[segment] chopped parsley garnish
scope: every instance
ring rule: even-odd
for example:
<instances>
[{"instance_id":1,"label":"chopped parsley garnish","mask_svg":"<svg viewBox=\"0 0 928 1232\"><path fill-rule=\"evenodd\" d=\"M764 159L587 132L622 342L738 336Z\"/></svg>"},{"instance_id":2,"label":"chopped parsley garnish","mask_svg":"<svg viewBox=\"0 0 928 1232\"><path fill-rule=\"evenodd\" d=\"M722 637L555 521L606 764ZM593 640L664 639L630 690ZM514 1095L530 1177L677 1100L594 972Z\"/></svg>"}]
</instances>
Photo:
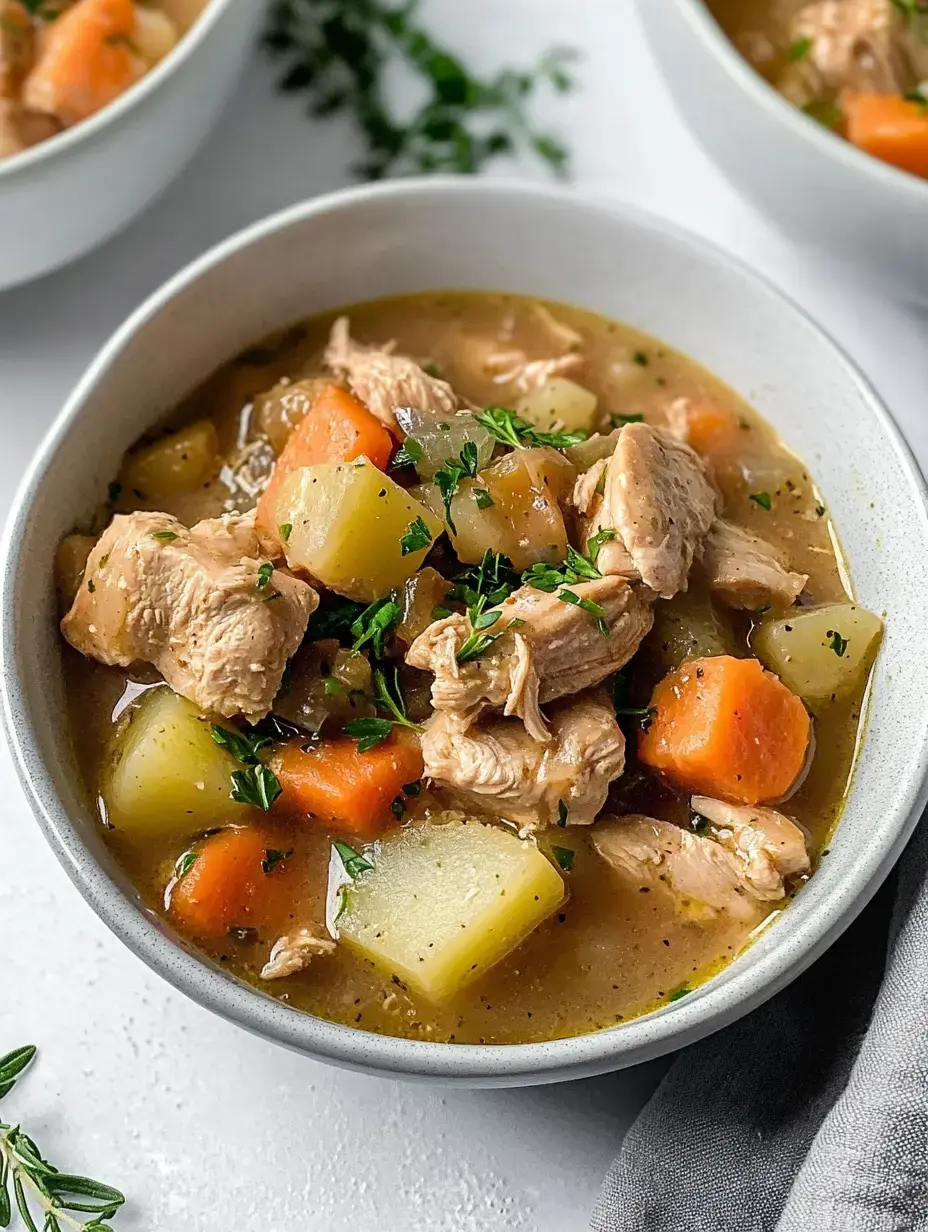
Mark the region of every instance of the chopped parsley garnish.
<instances>
[{"instance_id":1,"label":"chopped parsley garnish","mask_svg":"<svg viewBox=\"0 0 928 1232\"><path fill-rule=\"evenodd\" d=\"M770 494L765 491L761 491L749 494L749 499L765 510L770 511L772 507L772 502Z\"/></svg>"},{"instance_id":2,"label":"chopped parsley garnish","mask_svg":"<svg viewBox=\"0 0 928 1232\"><path fill-rule=\"evenodd\" d=\"M391 677L383 669L375 668L373 674L374 701L376 706L390 714L390 718L376 717L355 719L344 726L344 733L357 740L359 752L367 752L390 737L394 726L403 726L418 732L422 730L420 726L409 720L399 680L398 668L393 668Z\"/></svg>"},{"instance_id":3,"label":"chopped parsley garnish","mask_svg":"<svg viewBox=\"0 0 928 1232\"><path fill-rule=\"evenodd\" d=\"M167 542L174 540L179 537L174 531L160 531L158 532L151 532L151 537L156 540Z\"/></svg>"},{"instance_id":4,"label":"chopped parsley garnish","mask_svg":"<svg viewBox=\"0 0 928 1232\"><path fill-rule=\"evenodd\" d=\"M355 719L346 724L343 729L344 733L357 741L358 751L362 753L369 751L389 738L393 729L393 724L390 720L372 717Z\"/></svg>"},{"instance_id":5,"label":"chopped parsley garnish","mask_svg":"<svg viewBox=\"0 0 928 1232\"><path fill-rule=\"evenodd\" d=\"M270 562L264 562L259 566L257 578L257 589L264 592L267 588L276 567Z\"/></svg>"},{"instance_id":6,"label":"chopped parsley garnish","mask_svg":"<svg viewBox=\"0 0 928 1232\"><path fill-rule=\"evenodd\" d=\"M565 587L586 581L601 579L602 575L592 560L568 546L566 563L558 567L542 563L536 563L522 575L523 584L550 594L556 592L560 600L582 609L595 617L599 630L605 638L609 636L609 629L604 608L591 600L583 598ZM597 555L604 538L596 546Z\"/></svg>"},{"instance_id":7,"label":"chopped parsley garnish","mask_svg":"<svg viewBox=\"0 0 928 1232\"><path fill-rule=\"evenodd\" d=\"M232 773L233 790L231 794L233 800L258 807L267 812L281 793L282 788L275 774L266 766L260 764Z\"/></svg>"},{"instance_id":8,"label":"chopped parsley garnish","mask_svg":"<svg viewBox=\"0 0 928 1232\"><path fill-rule=\"evenodd\" d=\"M568 808L563 799L558 801L557 818L556 824L562 828L567 826L569 812Z\"/></svg>"},{"instance_id":9,"label":"chopped parsley garnish","mask_svg":"<svg viewBox=\"0 0 928 1232\"><path fill-rule=\"evenodd\" d=\"M345 685L338 679L332 676L324 677L323 686L325 695L330 696L340 696L346 693Z\"/></svg>"},{"instance_id":10,"label":"chopped parsley garnish","mask_svg":"<svg viewBox=\"0 0 928 1232\"><path fill-rule=\"evenodd\" d=\"M478 658L502 635L502 631L496 634L490 634L478 632L472 633L464 642L456 654L456 661L460 663L468 662Z\"/></svg>"},{"instance_id":11,"label":"chopped parsley garnish","mask_svg":"<svg viewBox=\"0 0 928 1232\"><path fill-rule=\"evenodd\" d=\"M432 540L432 536L428 526L420 514L409 526L400 540L401 554L404 556L428 547Z\"/></svg>"},{"instance_id":12,"label":"chopped parsley garnish","mask_svg":"<svg viewBox=\"0 0 928 1232\"><path fill-rule=\"evenodd\" d=\"M356 879L360 874L373 868L373 864L349 845L338 840L333 840L333 845L341 860L346 872L352 879Z\"/></svg>"},{"instance_id":13,"label":"chopped parsley garnish","mask_svg":"<svg viewBox=\"0 0 928 1232\"><path fill-rule=\"evenodd\" d=\"M590 600L579 597L576 593L563 587L557 592L557 596L560 601L573 605L594 616L600 633L605 637L609 637L609 627L607 622L605 609L600 605Z\"/></svg>"},{"instance_id":14,"label":"chopped parsley garnish","mask_svg":"<svg viewBox=\"0 0 928 1232\"><path fill-rule=\"evenodd\" d=\"M815 505L815 513L817 517L821 518L826 513L826 507L820 503Z\"/></svg>"},{"instance_id":15,"label":"chopped parsley garnish","mask_svg":"<svg viewBox=\"0 0 928 1232\"><path fill-rule=\"evenodd\" d=\"M693 991L689 986L682 985L668 994L667 1000L670 1002L674 1002L684 997Z\"/></svg>"},{"instance_id":16,"label":"chopped parsley garnish","mask_svg":"<svg viewBox=\"0 0 928 1232\"><path fill-rule=\"evenodd\" d=\"M609 528L603 528L587 540L587 549L586 556L593 566L597 565L599 553L604 543L615 540L616 536L616 530Z\"/></svg>"},{"instance_id":17,"label":"chopped parsley garnish","mask_svg":"<svg viewBox=\"0 0 928 1232\"><path fill-rule=\"evenodd\" d=\"M844 638L839 632L828 630L826 636L830 637L829 647L839 658L843 657L846 651L848 644L848 639Z\"/></svg>"},{"instance_id":18,"label":"chopped parsley garnish","mask_svg":"<svg viewBox=\"0 0 928 1232\"><path fill-rule=\"evenodd\" d=\"M479 508L484 509L494 506L494 502L488 490L478 487L473 489L473 493L476 504Z\"/></svg>"},{"instance_id":19,"label":"chopped parsley garnish","mask_svg":"<svg viewBox=\"0 0 928 1232\"><path fill-rule=\"evenodd\" d=\"M460 452L458 460L451 460L435 473L434 482L439 488L446 513L446 521L452 532L456 534L456 527L451 516L451 504L461 479L467 477L475 478L477 474L478 453L476 443L466 442Z\"/></svg>"},{"instance_id":20,"label":"chopped parsley garnish","mask_svg":"<svg viewBox=\"0 0 928 1232\"><path fill-rule=\"evenodd\" d=\"M87 582L87 588L88 592L92 594L95 592L96 588L95 584L91 578Z\"/></svg>"},{"instance_id":21,"label":"chopped parsley garnish","mask_svg":"<svg viewBox=\"0 0 928 1232\"><path fill-rule=\"evenodd\" d=\"M771 609L771 604L763 604L754 609L753 616L760 617L768 613Z\"/></svg>"},{"instance_id":22,"label":"chopped parsley garnish","mask_svg":"<svg viewBox=\"0 0 928 1232\"><path fill-rule=\"evenodd\" d=\"M614 427L620 427L634 423L644 422L645 418L643 413L624 414L618 413L610 416L611 421Z\"/></svg>"},{"instance_id":23,"label":"chopped parsley garnish","mask_svg":"<svg viewBox=\"0 0 928 1232\"><path fill-rule=\"evenodd\" d=\"M291 523L285 523L280 525L278 529L281 540L285 545L289 540L293 529Z\"/></svg>"},{"instance_id":24,"label":"chopped parsley garnish","mask_svg":"<svg viewBox=\"0 0 928 1232\"><path fill-rule=\"evenodd\" d=\"M653 708L649 706L636 707L630 704L628 679L624 672L620 671L613 676L613 706L616 717L629 717L648 721L653 713Z\"/></svg>"},{"instance_id":25,"label":"chopped parsley garnish","mask_svg":"<svg viewBox=\"0 0 928 1232\"><path fill-rule=\"evenodd\" d=\"M496 624L502 613L488 609L500 605L519 584L519 577L512 568L508 557L486 550L479 567L467 569L458 574L450 596L466 604L473 632L466 639L456 654L456 660L463 663L478 658L509 629L516 628L524 622L511 619L506 629L490 635L484 631Z\"/></svg>"},{"instance_id":26,"label":"chopped parsley garnish","mask_svg":"<svg viewBox=\"0 0 928 1232\"><path fill-rule=\"evenodd\" d=\"M353 624L370 610L363 605L348 599L326 593L317 608L309 618L306 634L307 640L312 641L334 638L344 641L349 641L357 635L352 631Z\"/></svg>"},{"instance_id":27,"label":"chopped parsley garnish","mask_svg":"<svg viewBox=\"0 0 928 1232\"><path fill-rule=\"evenodd\" d=\"M258 751L271 743L270 738L260 734L244 733L215 724L211 724L210 731L212 738L216 744L228 751L234 759L246 765L259 765Z\"/></svg>"},{"instance_id":28,"label":"chopped parsley garnish","mask_svg":"<svg viewBox=\"0 0 928 1232\"><path fill-rule=\"evenodd\" d=\"M483 425L496 441L514 448L524 448L545 445L564 450L587 439L588 433L581 431L554 433L541 432L514 412L500 407L490 407L475 415L476 420Z\"/></svg>"},{"instance_id":29,"label":"chopped parsley garnish","mask_svg":"<svg viewBox=\"0 0 928 1232\"><path fill-rule=\"evenodd\" d=\"M816 100L805 105L801 109L805 114L823 126L829 129L834 129L840 126L843 120L843 114L840 108L834 104Z\"/></svg>"},{"instance_id":30,"label":"chopped parsley garnish","mask_svg":"<svg viewBox=\"0 0 928 1232\"><path fill-rule=\"evenodd\" d=\"M552 846L552 853L557 863L562 870L568 872L572 870L574 861L574 850L565 848L558 846Z\"/></svg>"},{"instance_id":31,"label":"chopped parsley garnish","mask_svg":"<svg viewBox=\"0 0 928 1232\"><path fill-rule=\"evenodd\" d=\"M635 364L643 367L648 365L650 361L646 353L639 350L634 353L633 359Z\"/></svg>"},{"instance_id":32,"label":"chopped parsley garnish","mask_svg":"<svg viewBox=\"0 0 928 1232\"><path fill-rule=\"evenodd\" d=\"M395 454L391 465L391 469L399 469L406 466L416 466L424 458L424 451L421 443L411 436L407 436L402 446Z\"/></svg>"},{"instance_id":33,"label":"chopped parsley garnish","mask_svg":"<svg viewBox=\"0 0 928 1232\"><path fill-rule=\"evenodd\" d=\"M813 42L811 38L805 37L801 37L794 42L788 50L787 55L790 62L796 63L805 59L809 54L813 46Z\"/></svg>"},{"instance_id":34,"label":"chopped parsley garnish","mask_svg":"<svg viewBox=\"0 0 928 1232\"><path fill-rule=\"evenodd\" d=\"M199 852L187 851L180 856L175 865L175 876L178 881L188 874L199 858Z\"/></svg>"},{"instance_id":35,"label":"chopped parsley garnish","mask_svg":"<svg viewBox=\"0 0 928 1232\"><path fill-rule=\"evenodd\" d=\"M274 869L279 864L294 854L294 849L283 850L267 848L261 863L262 870L265 875L269 875Z\"/></svg>"},{"instance_id":36,"label":"chopped parsley garnish","mask_svg":"<svg viewBox=\"0 0 928 1232\"><path fill-rule=\"evenodd\" d=\"M382 658L384 654L384 640L389 631L401 620L402 610L399 604L392 599L388 598L376 601L363 610L350 625L350 632L354 639L352 648L357 651L370 642L376 659Z\"/></svg>"},{"instance_id":37,"label":"chopped parsley garnish","mask_svg":"<svg viewBox=\"0 0 928 1232\"><path fill-rule=\"evenodd\" d=\"M431 614L432 621L436 621L448 618L450 616L455 614L452 609L440 604L433 607Z\"/></svg>"}]
</instances>

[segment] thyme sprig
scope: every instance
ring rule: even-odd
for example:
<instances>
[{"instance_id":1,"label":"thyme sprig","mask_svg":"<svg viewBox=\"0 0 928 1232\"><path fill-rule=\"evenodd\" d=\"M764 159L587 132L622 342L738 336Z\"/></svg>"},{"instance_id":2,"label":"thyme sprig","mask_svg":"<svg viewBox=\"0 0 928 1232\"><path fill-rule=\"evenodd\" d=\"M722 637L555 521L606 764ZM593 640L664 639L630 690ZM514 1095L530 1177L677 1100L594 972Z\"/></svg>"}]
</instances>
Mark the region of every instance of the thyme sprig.
<instances>
[{"instance_id":1,"label":"thyme sprig","mask_svg":"<svg viewBox=\"0 0 928 1232\"><path fill-rule=\"evenodd\" d=\"M322 117L344 113L350 116L365 141L366 157L355 169L360 178L377 180L388 176L442 172L475 173L495 158L528 150L560 176L567 174L568 149L553 136L532 126L528 105L543 85L562 95L575 85L569 69L575 54L565 48L552 50L530 69L505 68L493 77L478 78L449 50L434 40L418 21L419 0L390 3L385 0L274 0L264 35L264 45L285 67L279 83L281 90L306 96L311 115ZM399 65L426 90L425 102L406 117L386 99L385 79Z\"/></svg>"},{"instance_id":2,"label":"thyme sprig","mask_svg":"<svg viewBox=\"0 0 928 1232\"><path fill-rule=\"evenodd\" d=\"M24 1133L19 1125L0 1122L0 1229L11 1225L14 1205L27 1232L40 1232L37 1220L41 1220L41 1232L112 1232L108 1222L125 1202L125 1196L117 1189L90 1178L61 1172L44 1158L34 1140ZM16 1049L0 1059L0 1099L8 1094L36 1055L36 1048L31 1045ZM76 1218L71 1212L90 1215L89 1221Z\"/></svg>"}]
</instances>

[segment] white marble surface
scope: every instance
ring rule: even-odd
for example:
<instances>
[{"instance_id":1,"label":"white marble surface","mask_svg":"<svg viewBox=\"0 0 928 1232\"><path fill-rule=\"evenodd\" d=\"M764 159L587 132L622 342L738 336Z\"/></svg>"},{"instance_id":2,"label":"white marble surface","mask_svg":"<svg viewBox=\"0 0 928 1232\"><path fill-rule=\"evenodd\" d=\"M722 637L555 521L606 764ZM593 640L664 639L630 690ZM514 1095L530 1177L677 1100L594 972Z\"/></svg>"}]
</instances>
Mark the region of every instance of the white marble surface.
<instances>
[{"instance_id":1,"label":"white marble surface","mask_svg":"<svg viewBox=\"0 0 928 1232\"><path fill-rule=\"evenodd\" d=\"M95 1173L125 1188L132 1204L116 1223L127 1230L366 1232L578 1232L585 1227L601 1176L625 1129L662 1071L659 1064L599 1080L533 1091L462 1093L407 1086L340 1073L278 1050L208 1015L154 977L102 927L69 883L38 834L4 751L0 755L0 788L7 799L0 846L0 1050L33 1040L44 1049L40 1067L4 1105L4 1114L21 1117L62 1166ZM924 462L928 460L926 321L778 237L741 202L696 149L666 99L640 36L630 0L432 0L427 9L434 29L482 67L531 56L554 42L582 48L582 91L548 110L575 149L575 184L634 201L702 232L759 267L820 319L858 360L880 389ZM181 181L122 237L68 270L0 298L0 502L5 510L28 457L78 374L115 325L142 297L203 248L270 210L344 184L357 147L346 127L307 122L298 103L274 96L268 66L256 57L217 133Z\"/></svg>"}]
</instances>

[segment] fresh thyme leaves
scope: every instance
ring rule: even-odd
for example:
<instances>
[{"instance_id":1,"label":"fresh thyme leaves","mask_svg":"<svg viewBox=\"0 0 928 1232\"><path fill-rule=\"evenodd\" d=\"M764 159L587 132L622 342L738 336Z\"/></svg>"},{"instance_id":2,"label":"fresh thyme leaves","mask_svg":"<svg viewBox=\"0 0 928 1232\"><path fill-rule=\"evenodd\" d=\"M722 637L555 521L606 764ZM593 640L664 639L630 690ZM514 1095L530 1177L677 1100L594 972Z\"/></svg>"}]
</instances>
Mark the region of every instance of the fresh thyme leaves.
<instances>
[{"instance_id":1,"label":"fresh thyme leaves","mask_svg":"<svg viewBox=\"0 0 928 1232\"><path fill-rule=\"evenodd\" d=\"M456 662L461 663L472 661L480 657L502 634L501 632L496 634L479 633L475 632L468 636L456 654Z\"/></svg>"},{"instance_id":2,"label":"fresh thyme leaves","mask_svg":"<svg viewBox=\"0 0 928 1232\"><path fill-rule=\"evenodd\" d=\"M25 1134L19 1126L0 1122L0 1227L7 1228L11 1223L13 1207L10 1194L11 1185L16 1207L27 1232L39 1232L37 1218L42 1220L42 1232L111 1232L107 1221L113 1218L126 1199L119 1190L90 1178L61 1172L44 1158L34 1140ZM30 1045L16 1049L0 1059L0 1099L8 1094L36 1055L36 1048ZM70 1212L90 1215L87 1221L75 1218Z\"/></svg>"},{"instance_id":3,"label":"fresh thyme leaves","mask_svg":"<svg viewBox=\"0 0 928 1232\"><path fill-rule=\"evenodd\" d=\"M333 845L343 863L346 873L354 880L363 872L372 869L374 865L349 845L339 840L333 840Z\"/></svg>"},{"instance_id":4,"label":"fresh thyme leaves","mask_svg":"<svg viewBox=\"0 0 928 1232\"><path fill-rule=\"evenodd\" d=\"M279 864L294 854L294 849L282 850L267 848L261 863L262 870L265 875L270 875L274 869Z\"/></svg>"},{"instance_id":5,"label":"fresh thyme leaves","mask_svg":"<svg viewBox=\"0 0 928 1232\"><path fill-rule=\"evenodd\" d=\"M602 575L598 569L592 556L584 556L568 545L566 561L562 566L556 566L538 562L522 574L522 583L551 594L562 585L572 585L585 581L601 579ZM602 543L615 534L614 530L605 534L601 532L589 541L588 547L595 544L596 556Z\"/></svg>"},{"instance_id":6,"label":"fresh thyme leaves","mask_svg":"<svg viewBox=\"0 0 928 1232\"><path fill-rule=\"evenodd\" d=\"M813 47L813 40L807 37L798 38L788 49L787 55L790 62L796 63L806 59Z\"/></svg>"},{"instance_id":7,"label":"fresh thyme leaves","mask_svg":"<svg viewBox=\"0 0 928 1232\"><path fill-rule=\"evenodd\" d=\"M473 489L473 494L478 508L485 509L493 506L494 502L488 490L477 487Z\"/></svg>"},{"instance_id":8,"label":"fresh thyme leaves","mask_svg":"<svg viewBox=\"0 0 928 1232\"><path fill-rule=\"evenodd\" d=\"M402 612L400 605L390 598L376 601L363 610L350 625L350 632L354 639L352 648L357 651L370 642L376 659L382 658L385 652L384 641L387 634L401 620Z\"/></svg>"},{"instance_id":9,"label":"fresh thyme leaves","mask_svg":"<svg viewBox=\"0 0 928 1232\"><path fill-rule=\"evenodd\" d=\"M266 766L260 764L232 773L233 789L231 795L236 802L252 805L267 812L281 793L282 789L279 781L274 773Z\"/></svg>"},{"instance_id":10,"label":"fresh thyme leaves","mask_svg":"<svg viewBox=\"0 0 928 1232\"><path fill-rule=\"evenodd\" d=\"M461 450L457 460L451 460L435 473L434 482L439 488L446 513L446 521L452 532L456 534L456 528L451 515L451 504L461 479L465 477L476 477L477 473L478 453L476 444L468 441Z\"/></svg>"},{"instance_id":11,"label":"fresh thyme leaves","mask_svg":"<svg viewBox=\"0 0 928 1232\"><path fill-rule=\"evenodd\" d=\"M406 531L400 540L401 550L401 555L407 555L427 547L432 541L432 535L421 514L408 526Z\"/></svg>"},{"instance_id":12,"label":"fresh thyme leaves","mask_svg":"<svg viewBox=\"0 0 928 1232\"><path fill-rule=\"evenodd\" d=\"M390 718L378 717L354 719L343 727L344 733L358 741L358 752L367 752L389 738L395 726L402 726L418 732L422 730L420 726L409 720L399 680L398 668L393 668L390 674L379 668L375 668L373 674L373 690L376 707L390 714Z\"/></svg>"},{"instance_id":13,"label":"fresh thyme leaves","mask_svg":"<svg viewBox=\"0 0 928 1232\"><path fill-rule=\"evenodd\" d=\"M539 431L530 423L512 411L501 407L490 407L475 415L476 420L483 425L496 441L514 448L524 448L545 445L561 449L569 448L587 439L588 433L578 430L573 432L549 433Z\"/></svg>"},{"instance_id":14,"label":"fresh thyme leaves","mask_svg":"<svg viewBox=\"0 0 928 1232\"><path fill-rule=\"evenodd\" d=\"M228 751L234 759L246 765L259 765L258 751L270 743L270 739L266 735L245 733L223 727L216 724L211 724L210 731L213 741Z\"/></svg>"},{"instance_id":15,"label":"fresh thyme leaves","mask_svg":"<svg viewBox=\"0 0 928 1232\"><path fill-rule=\"evenodd\" d=\"M432 39L418 21L419 0L392 4L387 0L274 0L264 37L265 47L286 66L279 83L283 91L306 95L313 116L349 115L365 140L366 156L354 170L363 179L380 179L388 176L437 172L475 173L496 157L528 149L560 176L567 171L568 151L556 138L533 128L527 110L542 85L564 94L574 86L568 68L573 55L567 50L553 50L530 70L505 69L488 80L475 77L455 55ZM387 102L384 82L400 65L424 87L426 99L411 116L403 116Z\"/></svg>"},{"instance_id":16,"label":"fresh thyme leaves","mask_svg":"<svg viewBox=\"0 0 928 1232\"><path fill-rule=\"evenodd\" d=\"M844 638L839 632L830 630L825 634L830 638L829 643L829 648L840 658L844 656L848 645L848 639Z\"/></svg>"},{"instance_id":17,"label":"fresh thyme leaves","mask_svg":"<svg viewBox=\"0 0 928 1232\"><path fill-rule=\"evenodd\" d=\"M274 565L270 562L266 562L259 565L257 580L257 590L264 591L268 586L275 569Z\"/></svg>"},{"instance_id":18,"label":"fresh thyme leaves","mask_svg":"<svg viewBox=\"0 0 928 1232\"><path fill-rule=\"evenodd\" d=\"M509 622L506 629L491 635L484 631L496 624L502 613L486 609L500 605L520 584L519 576L512 568L510 559L487 549L478 568L468 568L457 575L450 597L466 604L473 631L458 650L455 657L458 662L467 662L477 658L506 631L517 627L525 622L514 620Z\"/></svg>"},{"instance_id":19,"label":"fresh thyme leaves","mask_svg":"<svg viewBox=\"0 0 928 1232\"><path fill-rule=\"evenodd\" d=\"M761 491L749 494L749 499L765 510L770 511L772 507L772 502L770 494L765 491Z\"/></svg>"},{"instance_id":20,"label":"fresh thyme leaves","mask_svg":"<svg viewBox=\"0 0 928 1232\"><path fill-rule=\"evenodd\" d=\"M587 557L594 567L597 565L599 553L604 543L612 541L616 538L616 530L609 528L603 528L587 540Z\"/></svg>"},{"instance_id":21,"label":"fresh thyme leaves","mask_svg":"<svg viewBox=\"0 0 928 1232\"><path fill-rule=\"evenodd\" d=\"M576 593L563 587L557 593L559 600L577 607L595 617L598 629L604 638L609 636L609 628L604 607L593 601L579 597Z\"/></svg>"},{"instance_id":22,"label":"fresh thyme leaves","mask_svg":"<svg viewBox=\"0 0 928 1232\"><path fill-rule=\"evenodd\" d=\"M551 850L557 863L562 870L568 872L572 870L574 861L574 850L565 848L558 846L552 846Z\"/></svg>"},{"instance_id":23,"label":"fresh thyme leaves","mask_svg":"<svg viewBox=\"0 0 928 1232\"><path fill-rule=\"evenodd\" d=\"M178 538L178 536L175 532L169 531L161 531L157 532L151 532L151 537L156 540L160 541L169 542Z\"/></svg>"}]
</instances>

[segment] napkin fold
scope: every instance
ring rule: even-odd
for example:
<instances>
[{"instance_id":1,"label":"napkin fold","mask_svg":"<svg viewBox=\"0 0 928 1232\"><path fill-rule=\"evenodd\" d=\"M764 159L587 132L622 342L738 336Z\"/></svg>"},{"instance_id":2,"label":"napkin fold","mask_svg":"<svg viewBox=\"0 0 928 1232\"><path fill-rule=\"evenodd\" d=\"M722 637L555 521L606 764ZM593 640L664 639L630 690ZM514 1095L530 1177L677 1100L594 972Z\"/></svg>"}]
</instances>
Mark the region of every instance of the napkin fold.
<instances>
[{"instance_id":1,"label":"napkin fold","mask_svg":"<svg viewBox=\"0 0 928 1232\"><path fill-rule=\"evenodd\" d=\"M607 1176L591 1224L599 1232L928 1232L928 822L921 823L889 881L859 918L810 970L764 1006L730 1027L680 1053L628 1135Z\"/></svg>"}]
</instances>

